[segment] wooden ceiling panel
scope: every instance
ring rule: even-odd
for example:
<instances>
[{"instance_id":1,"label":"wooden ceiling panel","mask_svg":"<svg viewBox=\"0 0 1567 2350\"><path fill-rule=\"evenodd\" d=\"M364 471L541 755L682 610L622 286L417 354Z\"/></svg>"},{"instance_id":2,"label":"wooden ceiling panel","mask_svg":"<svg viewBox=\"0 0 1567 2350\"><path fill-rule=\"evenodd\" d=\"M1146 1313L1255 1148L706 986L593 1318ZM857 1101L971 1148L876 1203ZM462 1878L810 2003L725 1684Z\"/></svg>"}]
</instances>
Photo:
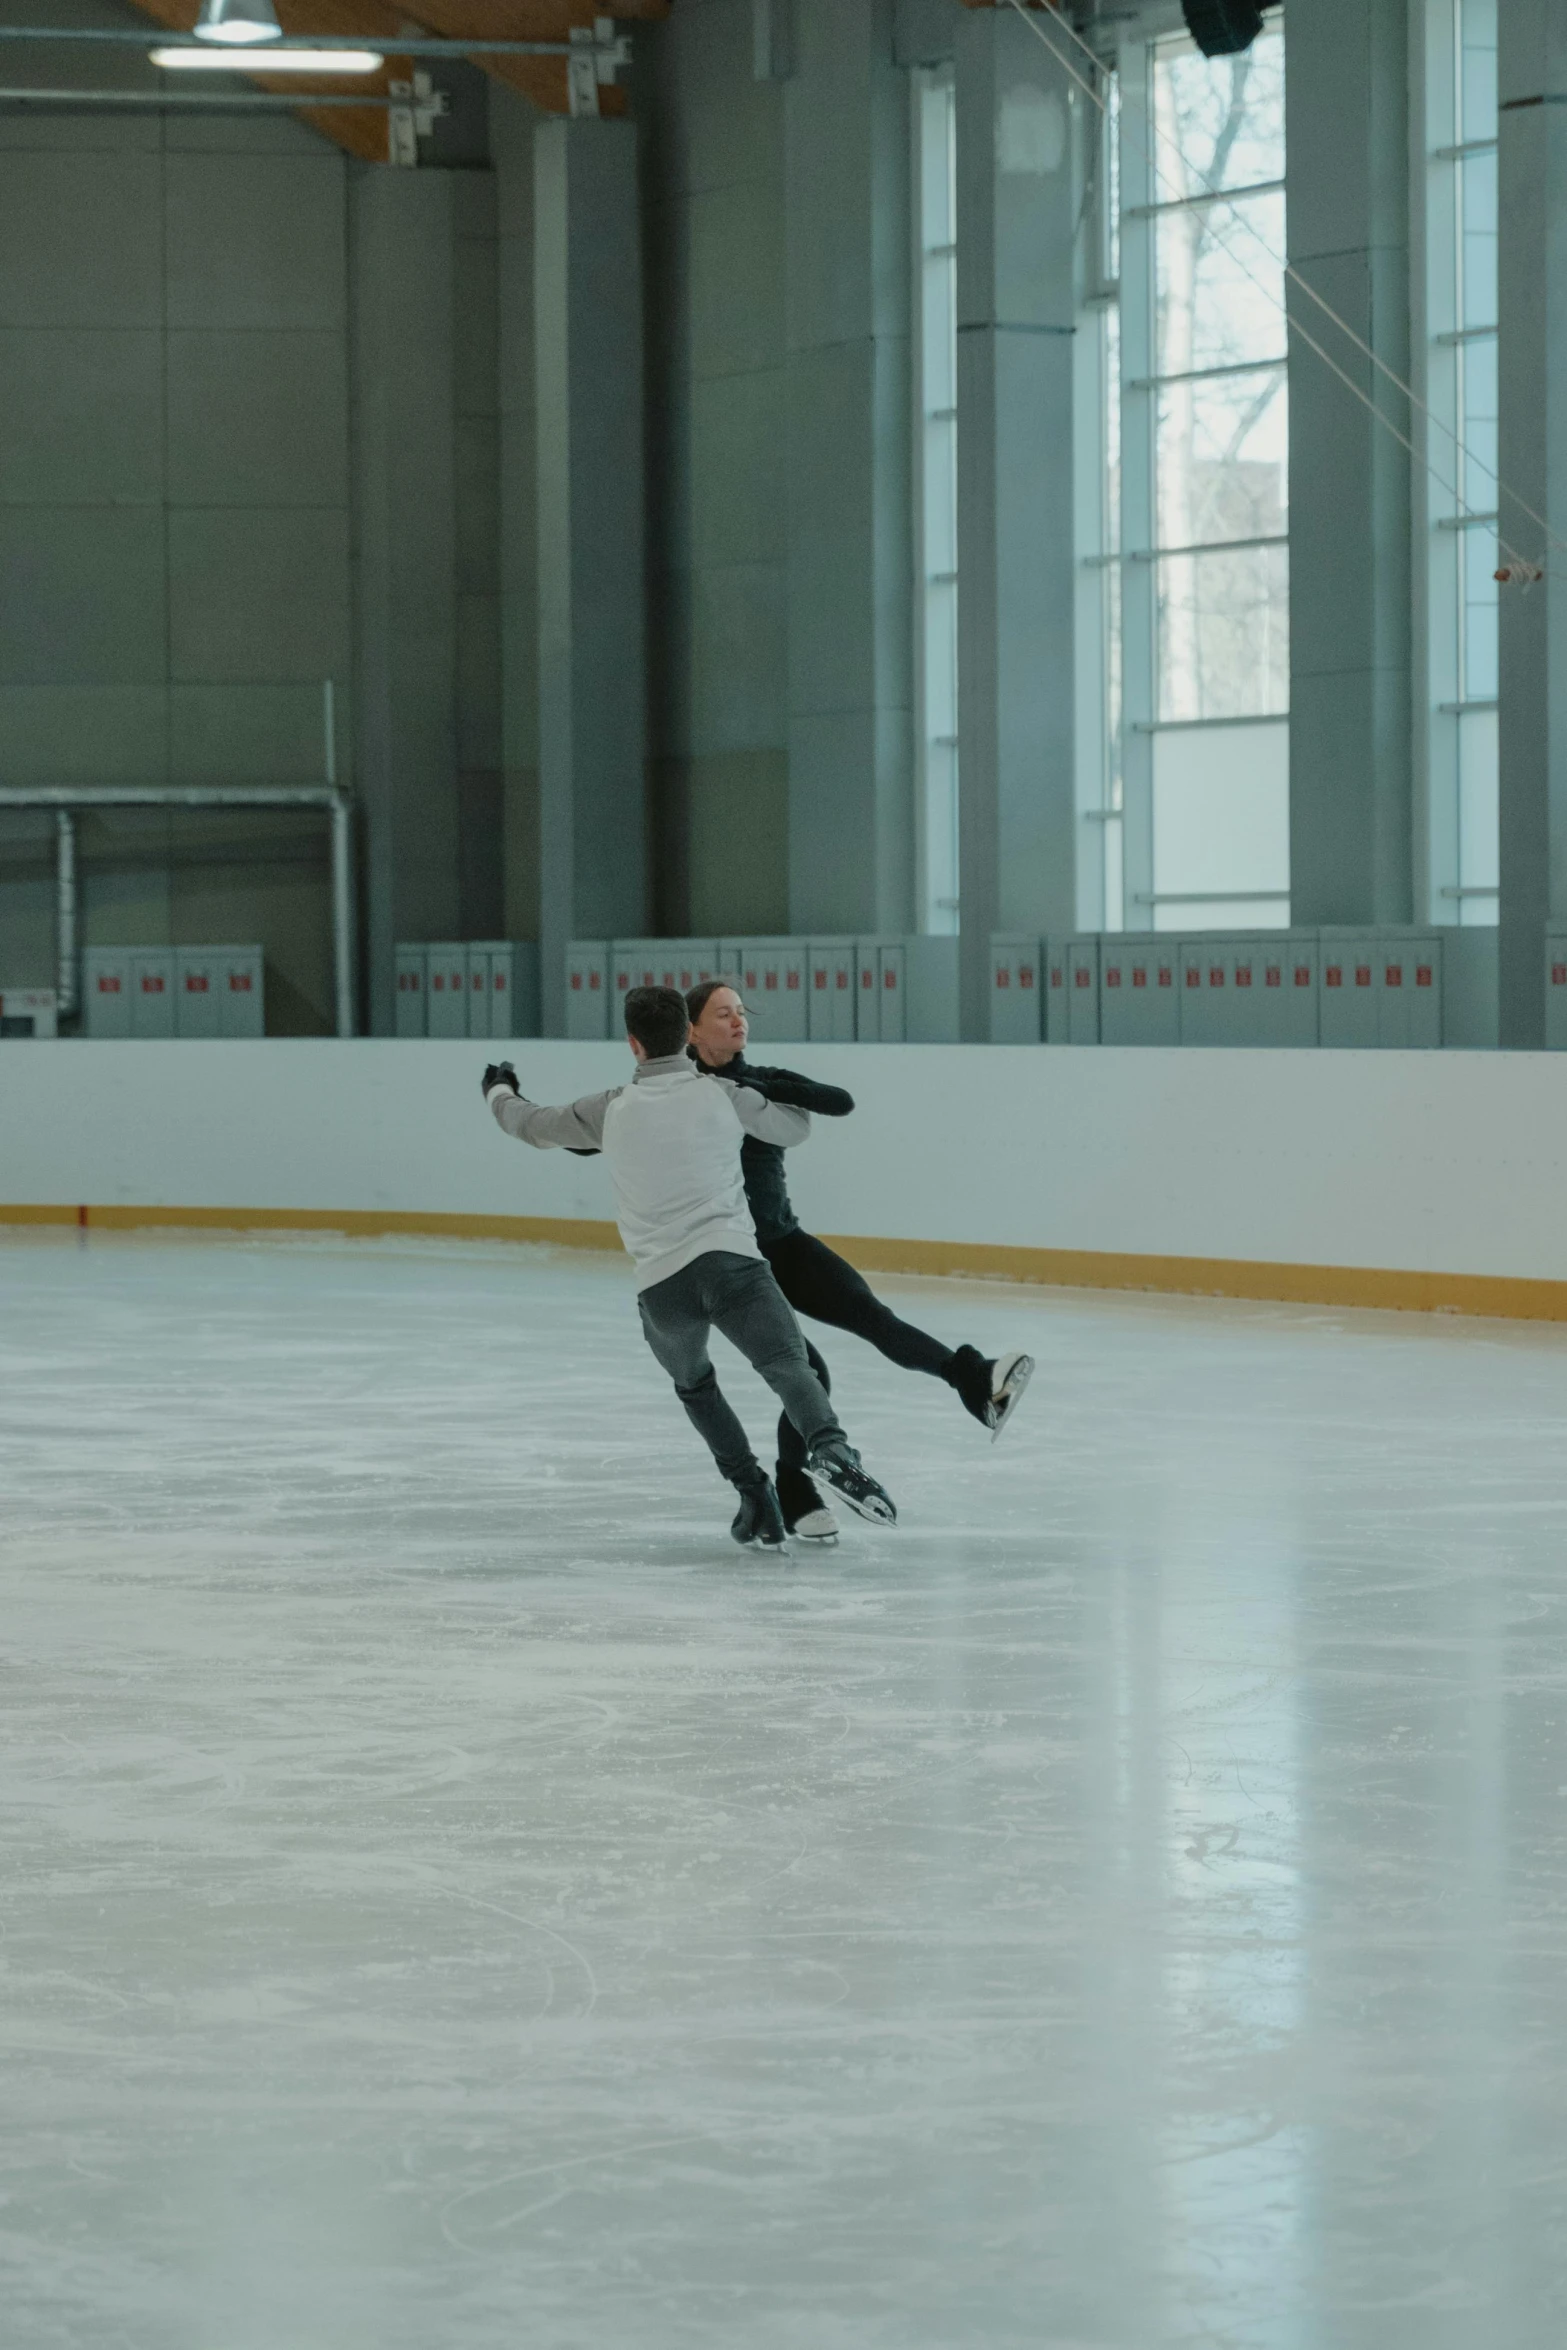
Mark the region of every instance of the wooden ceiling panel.
<instances>
[{"instance_id":1,"label":"wooden ceiling panel","mask_svg":"<svg viewBox=\"0 0 1567 2350\"><path fill-rule=\"evenodd\" d=\"M387 95L392 80L408 80L417 61L393 54L398 35L448 38L459 54L464 34L473 39L563 40L576 28L590 29L596 16L607 14L624 22L657 21L668 15L670 0L538 0L417 0L418 20L384 0L276 0L284 34L318 37L338 35L382 49L387 61L380 73L348 78L284 76L253 69L245 76L262 88L300 97L299 115L342 148L364 161L387 161L387 121L380 109L332 108L330 98L353 93ZM474 58L494 78L527 97L542 112L561 115L569 111L565 58L517 56ZM190 33L199 13L199 0L135 0L142 12L169 31ZM622 117L628 110L627 92L615 85L600 89L603 114ZM229 70L240 70L231 56Z\"/></svg>"}]
</instances>

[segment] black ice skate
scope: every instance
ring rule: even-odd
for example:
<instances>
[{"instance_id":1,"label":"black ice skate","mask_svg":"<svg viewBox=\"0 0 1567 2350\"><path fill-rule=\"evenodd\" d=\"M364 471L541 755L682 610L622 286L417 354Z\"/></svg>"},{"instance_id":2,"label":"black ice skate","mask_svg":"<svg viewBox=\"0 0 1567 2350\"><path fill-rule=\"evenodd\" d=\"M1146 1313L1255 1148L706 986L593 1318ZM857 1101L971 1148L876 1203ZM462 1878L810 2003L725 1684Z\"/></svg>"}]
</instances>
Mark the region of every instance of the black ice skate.
<instances>
[{"instance_id":1,"label":"black ice skate","mask_svg":"<svg viewBox=\"0 0 1567 2350\"><path fill-rule=\"evenodd\" d=\"M995 1427L992 1375L993 1365L969 1344L957 1349L945 1374L967 1411L989 1430Z\"/></svg>"},{"instance_id":2,"label":"black ice skate","mask_svg":"<svg viewBox=\"0 0 1567 2350\"><path fill-rule=\"evenodd\" d=\"M787 1548L785 1523L775 1490L770 1480L764 1477L757 1484L749 1484L740 1488L740 1507L731 1525L731 1536L739 1545L782 1553Z\"/></svg>"},{"instance_id":3,"label":"black ice skate","mask_svg":"<svg viewBox=\"0 0 1567 2350\"><path fill-rule=\"evenodd\" d=\"M967 1411L992 1432L993 1442L1016 1409L1035 1367L1033 1358L1017 1349L993 1361L983 1358L974 1347L966 1345L957 1350L946 1374Z\"/></svg>"},{"instance_id":4,"label":"black ice skate","mask_svg":"<svg viewBox=\"0 0 1567 2350\"><path fill-rule=\"evenodd\" d=\"M992 1389L993 1416L991 1422L993 1442L997 1439L1021 1399L1035 1368L1034 1359L1025 1352L1013 1351L1003 1356L990 1366Z\"/></svg>"},{"instance_id":5,"label":"black ice skate","mask_svg":"<svg viewBox=\"0 0 1567 2350\"><path fill-rule=\"evenodd\" d=\"M807 1463L811 1474L828 1484L852 1510L873 1522L889 1525L896 1524L896 1509L887 1493L862 1467L858 1453L842 1438L834 1438L814 1448Z\"/></svg>"}]
</instances>

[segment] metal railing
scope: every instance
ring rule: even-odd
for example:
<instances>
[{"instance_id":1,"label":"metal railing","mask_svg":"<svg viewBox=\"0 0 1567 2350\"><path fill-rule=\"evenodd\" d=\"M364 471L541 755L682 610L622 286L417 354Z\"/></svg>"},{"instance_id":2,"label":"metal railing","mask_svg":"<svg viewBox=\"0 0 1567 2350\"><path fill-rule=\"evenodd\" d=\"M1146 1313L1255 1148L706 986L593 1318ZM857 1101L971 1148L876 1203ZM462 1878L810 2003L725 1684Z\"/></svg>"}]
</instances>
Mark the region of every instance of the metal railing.
<instances>
[{"instance_id":1,"label":"metal railing","mask_svg":"<svg viewBox=\"0 0 1567 2350\"><path fill-rule=\"evenodd\" d=\"M129 807L254 809L260 807L321 809L330 818L335 1029L339 1038L355 1035L354 908L352 865L352 798L346 790L330 783L296 786L121 786L90 788L59 786L0 786L0 809L55 810L57 818L56 896L59 1010L66 1015L79 1009L79 901L76 850L76 819L84 812Z\"/></svg>"}]
</instances>

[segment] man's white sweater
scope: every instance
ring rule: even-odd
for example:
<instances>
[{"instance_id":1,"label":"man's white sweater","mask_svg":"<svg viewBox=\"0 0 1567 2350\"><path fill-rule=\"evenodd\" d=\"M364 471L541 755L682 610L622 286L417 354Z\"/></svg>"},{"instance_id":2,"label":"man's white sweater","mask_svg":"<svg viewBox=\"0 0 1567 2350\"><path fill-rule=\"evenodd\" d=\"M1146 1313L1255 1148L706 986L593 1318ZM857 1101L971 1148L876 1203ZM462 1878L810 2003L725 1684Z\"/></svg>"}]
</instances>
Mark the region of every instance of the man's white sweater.
<instances>
[{"instance_id":1,"label":"man's white sweater","mask_svg":"<svg viewBox=\"0 0 1567 2350\"><path fill-rule=\"evenodd\" d=\"M666 1280L705 1253L719 1251L755 1258L761 1255L745 1198L740 1153L746 1135L787 1148L808 1138L809 1113L765 1100L759 1092L700 1069L683 1053L639 1063L631 1084L557 1107L537 1106L501 1084L485 1096L501 1129L534 1147L602 1151L610 1172L621 1238L634 1263L639 1291Z\"/></svg>"}]
</instances>

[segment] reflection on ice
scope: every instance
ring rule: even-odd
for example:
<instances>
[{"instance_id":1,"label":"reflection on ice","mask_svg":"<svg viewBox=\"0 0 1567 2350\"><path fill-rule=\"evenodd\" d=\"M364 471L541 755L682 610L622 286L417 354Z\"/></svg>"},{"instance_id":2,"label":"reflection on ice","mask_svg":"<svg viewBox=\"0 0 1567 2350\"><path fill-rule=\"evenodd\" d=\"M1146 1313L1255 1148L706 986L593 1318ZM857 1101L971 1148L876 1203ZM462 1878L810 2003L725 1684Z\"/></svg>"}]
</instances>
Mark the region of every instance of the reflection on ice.
<instances>
[{"instance_id":1,"label":"reflection on ice","mask_svg":"<svg viewBox=\"0 0 1567 2350\"><path fill-rule=\"evenodd\" d=\"M780 1567L728 1543L728 1501L641 1342L621 1264L483 1247L72 1240L0 1244L0 1537L8 1659L3 2184L6 2350L514 2350L514 2345L913 2350L1221 2343L1284 2350L1529 2350L1557 2339L1567 1869L1567 1617L1560 1577L1564 1336L1550 1329L924 1284L918 1319L1039 1357L1027 1405L994 1450L943 1389L824 1334L847 1426L898 1496L903 1523ZM767 1397L730 1357L722 1374L760 1435Z\"/></svg>"}]
</instances>

